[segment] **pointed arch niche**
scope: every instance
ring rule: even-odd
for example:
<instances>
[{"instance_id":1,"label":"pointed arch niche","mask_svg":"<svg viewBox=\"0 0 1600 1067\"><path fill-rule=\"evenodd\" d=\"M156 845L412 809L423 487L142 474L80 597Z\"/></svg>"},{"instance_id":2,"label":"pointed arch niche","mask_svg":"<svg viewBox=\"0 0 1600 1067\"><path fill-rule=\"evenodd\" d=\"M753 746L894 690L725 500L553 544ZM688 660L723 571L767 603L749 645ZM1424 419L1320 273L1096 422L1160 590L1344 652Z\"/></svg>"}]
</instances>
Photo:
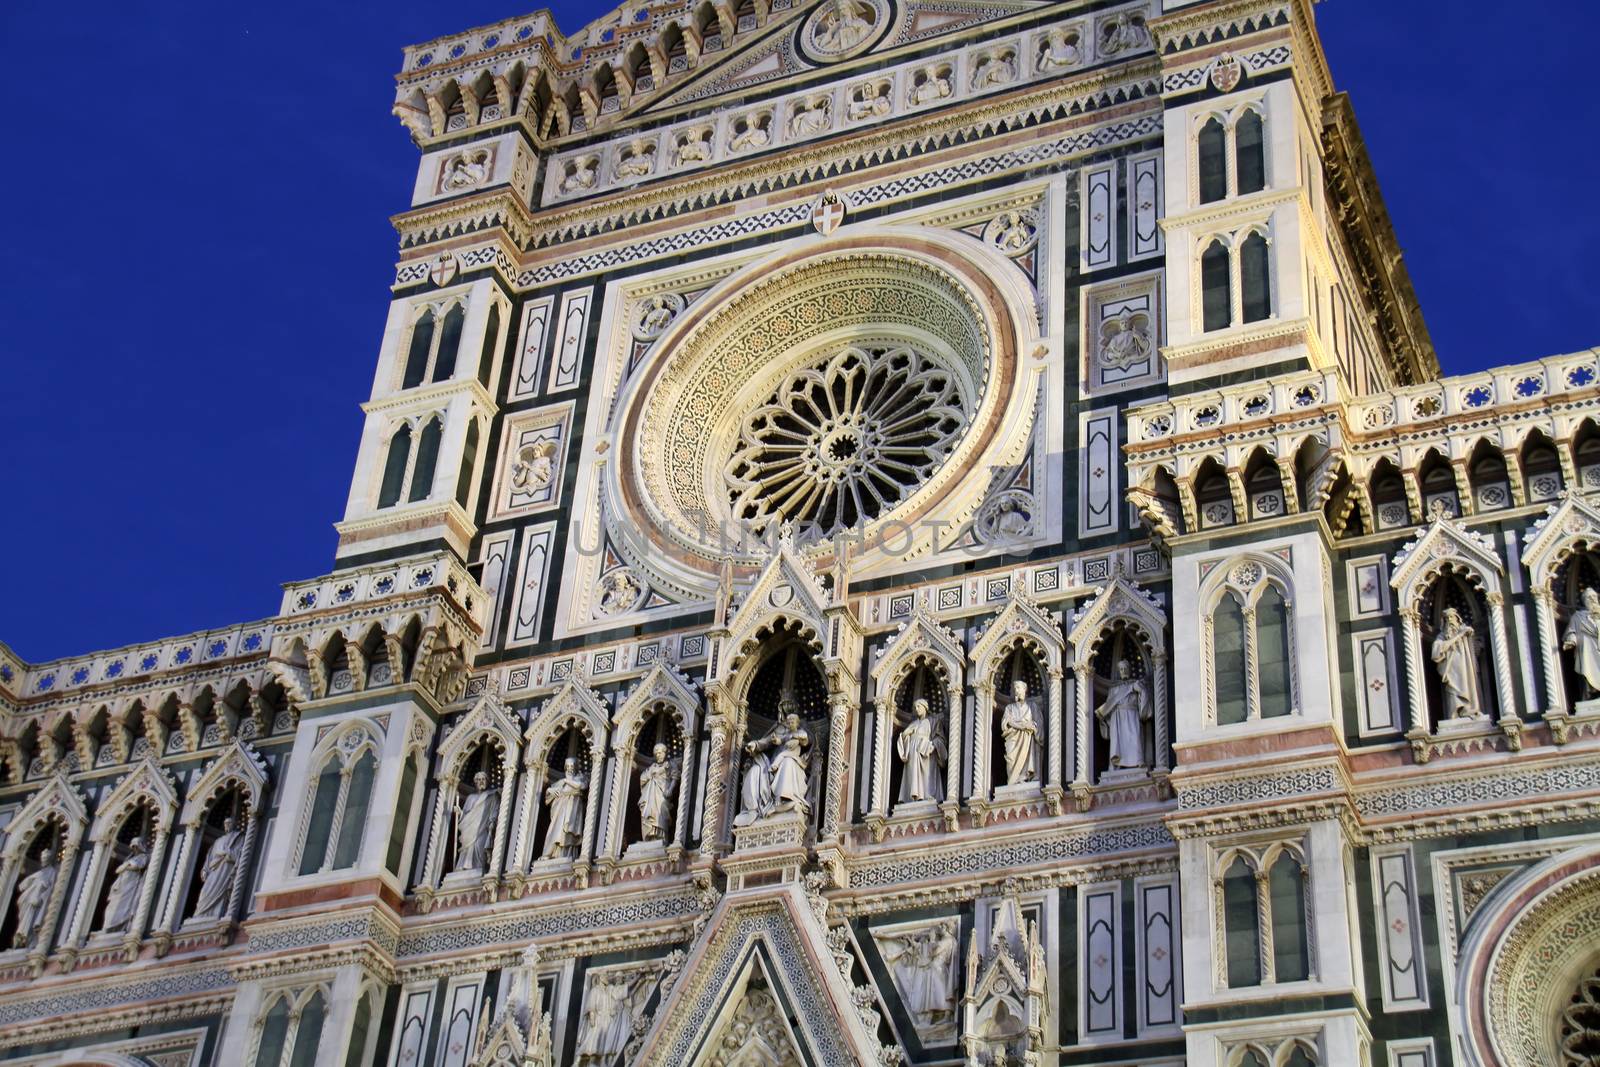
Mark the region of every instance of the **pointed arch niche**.
<instances>
[{"instance_id":1,"label":"pointed arch niche","mask_svg":"<svg viewBox=\"0 0 1600 1067\"><path fill-rule=\"evenodd\" d=\"M214 760L191 788L179 819L183 834L176 848L173 876L155 925L158 954L170 950L178 931L229 930L237 918L253 864L267 782L266 766L259 755L245 742L235 741L227 751ZM233 846L223 845L234 856L228 883L217 914L198 914L200 898L207 877L215 877L206 869L213 849L227 836L232 835ZM226 864L219 862L218 874Z\"/></svg>"},{"instance_id":2,"label":"pointed arch niche","mask_svg":"<svg viewBox=\"0 0 1600 1067\"><path fill-rule=\"evenodd\" d=\"M1171 730L1169 706L1170 670L1166 648L1167 616L1153 597L1122 575L1119 566L1108 583L1073 617L1068 637L1075 680L1075 794L1107 781L1109 746L1102 740L1095 712L1107 684L1116 677L1119 662L1129 664L1129 677L1146 679L1150 703L1150 726L1141 732L1146 768L1157 777L1168 774ZM1125 767L1119 778L1139 777L1137 770L1129 775Z\"/></svg>"},{"instance_id":3,"label":"pointed arch niche","mask_svg":"<svg viewBox=\"0 0 1600 1067\"><path fill-rule=\"evenodd\" d=\"M51 949L78 854L89 821L83 799L61 771L56 773L25 803L6 828L6 847L0 855L0 961L25 957L31 974L38 976ZM53 865L56 873L36 878L31 884L30 902L17 899L22 881ZM24 918L33 929L31 934L18 938ZM29 916L19 913L26 906Z\"/></svg>"},{"instance_id":4,"label":"pointed arch niche","mask_svg":"<svg viewBox=\"0 0 1600 1067\"><path fill-rule=\"evenodd\" d=\"M609 799L601 862L606 880L619 861L637 858L648 860L666 855L674 864L688 845L688 819L694 779L693 755L698 733L699 696L694 684L671 664L658 661L628 694L616 716L613 732ZM647 838L640 806L642 776L654 765L656 745L666 748L670 795L668 799L669 822Z\"/></svg>"},{"instance_id":5,"label":"pointed arch niche","mask_svg":"<svg viewBox=\"0 0 1600 1067\"><path fill-rule=\"evenodd\" d=\"M1430 758L1434 739L1440 734L1481 733L1496 716L1512 750L1520 749L1521 722L1517 715L1504 614L1503 567L1489 540L1468 530L1441 509L1435 508L1433 522L1393 558L1391 583L1401 619L1410 718L1407 736L1420 763ZM1442 708L1438 673L1430 652L1447 610L1454 609L1474 631L1472 641L1477 647L1475 677L1478 713L1452 719Z\"/></svg>"},{"instance_id":6,"label":"pointed arch niche","mask_svg":"<svg viewBox=\"0 0 1600 1067\"><path fill-rule=\"evenodd\" d=\"M972 805L983 822L995 805L1020 799L1036 792L1043 795L1052 814L1060 814L1063 800L1063 681L1064 645L1056 619L1022 590L1022 576L1012 576L1010 601L984 628L969 655L975 698L973 739L973 774ZM1005 707L1012 702L1012 686L1019 681L1027 684L1027 697L1033 704L1036 729L1033 760L1036 774L1034 780L1008 785L1002 722Z\"/></svg>"},{"instance_id":7,"label":"pointed arch niche","mask_svg":"<svg viewBox=\"0 0 1600 1067\"><path fill-rule=\"evenodd\" d=\"M516 863L514 878L530 872L537 876L572 876L580 887L588 884L601 797L610 712L603 698L589 687L582 675L574 675L538 710L523 737L523 783L518 797L514 855ZM571 779L574 774L580 775L583 786L583 822L577 843L555 855L547 855L552 798L548 791L562 778Z\"/></svg>"},{"instance_id":8,"label":"pointed arch niche","mask_svg":"<svg viewBox=\"0 0 1600 1067\"><path fill-rule=\"evenodd\" d=\"M897 818L922 819L938 810L948 830L957 829L963 778L963 647L955 635L920 604L881 652L871 674L875 693L868 763L870 791L865 803L866 821L875 840L883 840L891 814ZM934 749L943 748L944 756L935 758L942 798L915 798L905 776L906 758L902 755L901 734L916 716L916 703L926 700Z\"/></svg>"},{"instance_id":9,"label":"pointed arch niche","mask_svg":"<svg viewBox=\"0 0 1600 1067\"><path fill-rule=\"evenodd\" d=\"M438 889L471 886L493 892L504 862L507 832L512 816L514 791L521 748L520 724L497 695L490 693L481 698L458 723L439 748L435 803L418 894L427 907L431 902L431 894ZM462 855L460 822L472 795L481 791L495 798L490 840L481 867L457 867ZM478 790L477 776L483 775L483 789Z\"/></svg>"},{"instance_id":10,"label":"pointed arch niche","mask_svg":"<svg viewBox=\"0 0 1600 1067\"><path fill-rule=\"evenodd\" d=\"M123 778L101 804L89 833L92 849L67 934L63 937L63 955L74 963L82 952L108 950L130 962L138 955L162 875L170 832L178 811L176 793L169 775L152 759L148 757ZM131 899L112 915L112 888L125 870L130 881L142 864L136 899ZM104 928L109 919L115 928Z\"/></svg>"},{"instance_id":11,"label":"pointed arch niche","mask_svg":"<svg viewBox=\"0 0 1600 1067\"><path fill-rule=\"evenodd\" d=\"M1600 717L1600 706L1595 695L1586 700L1586 680L1579 675L1576 650L1564 647L1572 634L1572 615L1581 608L1584 590L1600 588L1600 508L1569 489L1528 532L1524 554L1542 653L1545 718L1558 745L1567 740L1573 718Z\"/></svg>"}]
</instances>

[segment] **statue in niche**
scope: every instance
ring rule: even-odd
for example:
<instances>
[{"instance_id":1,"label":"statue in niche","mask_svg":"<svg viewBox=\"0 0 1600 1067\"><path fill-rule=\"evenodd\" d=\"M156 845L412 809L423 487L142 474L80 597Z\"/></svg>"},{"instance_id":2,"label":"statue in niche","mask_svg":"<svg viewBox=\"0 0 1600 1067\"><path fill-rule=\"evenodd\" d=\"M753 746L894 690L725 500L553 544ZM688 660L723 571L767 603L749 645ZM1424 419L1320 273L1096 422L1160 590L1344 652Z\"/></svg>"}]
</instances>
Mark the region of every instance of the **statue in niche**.
<instances>
[{"instance_id":1,"label":"statue in niche","mask_svg":"<svg viewBox=\"0 0 1600 1067\"><path fill-rule=\"evenodd\" d=\"M654 170L655 144L642 139L636 139L628 145L615 168L615 174L619 178L642 177L650 174Z\"/></svg>"},{"instance_id":2,"label":"statue in niche","mask_svg":"<svg viewBox=\"0 0 1600 1067\"><path fill-rule=\"evenodd\" d=\"M1147 316L1126 308L1117 315L1103 322L1100 329L1101 340L1100 365L1109 369L1124 369L1148 359L1152 351L1149 323Z\"/></svg>"},{"instance_id":3,"label":"statue in niche","mask_svg":"<svg viewBox=\"0 0 1600 1067\"><path fill-rule=\"evenodd\" d=\"M1109 682L1105 699L1095 710L1101 738L1109 740L1109 766L1111 770L1145 769L1148 765L1143 748L1143 724L1153 717L1153 704L1146 678L1131 678L1128 660L1122 659L1117 662L1116 677Z\"/></svg>"},{"instance_id":4,"label":"statue in niche","mask_svg":"<svg viewBox=\"0 0 1600 1067\"><path fill-rule=\"evenodd\" d=\"M1431 657L1438 671L1443 699L1444 719L1474 719L1484 715L1479 695L1479 681L1477 675L1477 644L1473 628L1465 624L1456 608L1445 608L1442 618L1443 624L1433 643Z\"/></svg>"},{"instance_id":5,"label":"statue in niche","mask_svg":"<svg viewBox=\"0 0 1600 1067\"><path fill-rule=\"evenodd\" d=\"M1591 698L1600 692L1600 593L1592 588L1585 588L1580 596L1582 607L1573 612L1563 638L1563 648L1573 650L1573 670L1583 680L1586 697Z\"/></svg>"},{"instance_id":6,"label":"statue in niche","mask_svg":"<svg viewBox=\"0 0 1600 1067\"><path fill-rule=\"evenodd\" d=\"M922 1035L924 1044L930 1044L929 1038L953 1038L955 1034L955 963L958 948L957 921L950 919L904 933L873 932L884 961L891 969L904 1004Z\"/></svg>"},{"instance_id":7,"label":"statue in niche","mask_svg":"<svg viewBox=\"0 0 1600 1067\"><path fill-rule=\"evenodd\" d=\"M730 141L729 146L732 151L743 151L767 146L771 140L771 115L763 114L744 120L744 126L736 132Z\"/></svg>"},{"instance_id":8,"label":"statue in niche","mask_svg":"<svg viewBox=\"0 0 1600 1067\"><path fill-rule=\"evenodd\" d=\"M617 567L600 578L598 608L601 615L608 616L618 614L634 609L645 594L639 579L627 567Z\"/></svg>"},{"instance_id":9,"label":"statue in niche","mask_svg":"<svg viewBox=\"0 0 1600 1067\"><path fill-rule=\"evenodd\" d=\"M132 843L129 856L119 865L110 888L101 929L105 932L118 932L128 928L133 919L139 903L142 883L149 859L143 839L137 837Z\"/></svg>"},{"instance_id":10,"label":"statue in niche","mask_svg":"<svg viewBox=\"0 0 1600 1067\"><path fill-rule=\"evenodd\" d=\"M635 1018L648 990L647 980L652 976L648 970L614 971L597 974L586 994L577 1042L576 1063L585 1067L611 1064L627 1045Z\"/></svg>"},{"instance_id":11,"label":"statue in niche","mask_svg":"<svg viewBox=\"0 0 1600 1067\"><path fill-rule=\"evenodd\" d=\"M1006 211L997 216L986 230L986 234L993 245L1002 253L1009 254L1022 251L1029 247L1036 237L1037 229L1029 212L1021 211Z\"/></svg>"},{"instance_id":12,"label":"statue in niche","mask_svg":"<svg viewBox=\"0 0 1600 1067\"><path fill-rule=\"evenodd\" d=\"M802 137L824 132L830 125L829 102L826 97L816 96L795 105L790 122L791 135Z\"/></svg>"},{"instance_id":13,"label":"statue in niche","mask_svg":"<svg viewBox=\"0 0 1600 1067\"><path fill-rule=\"evenodd\" d=\"M1009 53L1002 51L983 53L975 67L972 82L974 89L979 90L987 87L1001 85L1011 82L1016 76L1015 65Z\"/></svg>"},{"instance_id":14,"label":"statue in niche","mask_svg":"<svg viewBox=\"0 0 1600 1067\"><path fill-rule=\"evenodd\" d=\"M657 337L667 329L682 306L682 300L674 294L655 294L644 299L641 303L636 333L645 337Z\"/></svg>"},{"instance_id":15,"label":"statue in niche","mask_svg":"<svg viewBox=\"0 0 1600 1067\"><path fill-rule=\"evenodd\" d=\"M849 118L853 120L860 120L889 114L893 105L887 93L883 92L878 82L867 82L860 86L849 104L848 110Z\"/></svg>"},{"instance_id":16,"label":"statue in niche","mask_svg":"<svg viewBox=\"0 0 1600 1067\"><path fill-rule=\"evenodd\" d=\"M20 880L17 887L15 904L17 919L12 948L28 948L43 923L47 907L59 873L55 849L49 848L42 857L40 867Z\"/></svg>"},{"instance_id":17,"label":"statue in niche","mask_svg":"<svg viewBox=\"0 0 1600 1067\"><path fill-rule=\"evenodd\" d=\"M926 699L919 698L913 701L913 718L902 727L896 742L896 750L903 763L899 802L944 801L944 793L940 764L946 758L947 748L936 721L929 716L930 706Z\"/></svg>"},{"instance_id":18,"label":"statue in niche","mask_svg":"<svg viewBox=\"0 0 1600 1067\"><path fill-rule=\"evenodd\" d=\"M235 828L235 820L231 816L224 819L222 832L208 851L200 873L201 885L193 917L200 919L215 919L223 916L230 899L242 848L243 834Z\"/></svg>"},{"instance_id":19,"label":"statue in niche","mask_svg":"<svg viewBox=\"0 0 1600 1067\"><path fill-rule=\"evenodd\" d=\"M808 811L809 733L802 725L792 697L785 697L780 703L780 719L764 737L747 743L745 749L749 759L742 793L743 809L737 821L742 825L751 821L784 811L795 810L803 814Z\"/></svg>"},{"instance_id":20,"label":"statue in niche","mask_svg":"<svg viewBox=\"0 0 1600 1067\"><path fill-rule=\"evenodd\" d=\"M545 801L549 805L550 817L542 854L546 860L574 859L581 848L588 778L578 768L578 758L568 756L564 764L564 775L549 786L545 793Z\"/></svg>"},{"instance_id":21,"label":"statue in niche","mask_svg":"<svg viewBox=\"0 0 1600 1067\"><path fill-rule=\"evenodd\" d=\"M537 492L550 485L554 472L554 457L557 450L557 442L547 438L522 447L512 468L511 481L514 489L525 492Z\"/></svg>"},{"instance_id":22,"label":"statue in niche","mask_svg":"<svg viewBox=\"0 0 1600 1067\"><path fill-rule=\"evenodd\" d=\"M488 868L493 848L493 841L499 809L499 793L489 788L489 775L481 769L474 776L474 791L467 796L464 802L457 798L455 807L456 835L454 871L482 872Z\"/></svg>"},{"instance_id":23,"label":"statue in niche","mask_svg":"<svg viewBox=\"0 0 1600 1067\"><path fill-rule=\"evenodd\" d=\"M1013 700L1004 709L1001 726L1004 745L1008 786L1038 781L1037 755L1040 739L1040 731L1033 703L1028 697L1027 683L1019 679L1012 683Z\"/></svg>"},{"instance_id":24,"label":"statue in niche","mask_svg":"<svg viewBox=\"0 0 1600 1067\"><path fill-rule=\"evenodd\" d=\"M458 191L468 189L480 184L489 176L490 154L486 149L475 152L458 154L449 161L442 184L443 188L448 191Z\"/></svg>"},{"instance_id":25,"label":"statue in niche","mask_svg":"<svg viewBox=\"0 0 1600 1067\"><path fill-rule=\"evenodd\" d=\"M1058 27L1049 30L1041 47L1037 68L1041 72L1074 67L1080 63L1082 57L1077 45L1077 37Z\"/></svg>"},{"instance_id":26,"label":"statue in niche","mask_svg":"<svg viewBox=\"0 0 1600 1067\"><path fill-rule=\"evenodd\" d=\"M669 758L669 747L663 743L656 743L653 749L654 761L641 773L639 806L642 836L645 841L658 841L670 836L671 806L677 784L676 762Z\"/></svg>"},{"instance_id":27,"label":"statue in niche","mask_svg":"<svg viewBox=\"0 0 1600 1067\"><path fill-rule=\"evenodd\" d=\"M598 156L584 156L568 164L565 175L561 181L559 190L563 195L594 188L598 177Z\"/></svg>"},{"instance_id":28,"label":"statue in niche","mask_svg":"<svg viewBox=\"0 0 1600 1067\"><path fill-rule=\"evenodd\" d=\"M708 161L711 157L710 129L698 128L689 131L678 138L676 146L676 165L680 166L687 163Z\"/></svg>"},{"instance_id":29,"label":"statue in niche","mask_svg":"<svg viewBox=\"0 0 1600 1067\"><path fill-rule=\"evenodd\" d=\"M923 80L915 84L911 91L911 104L916 106L952 96L952 87L949 72L932 66L922 69Z\"/></svg>"},{"instance_id":30,"label":"statue in niche","mask_svg":"<svg viewBox=\"0 0 1600 1067\"><path fill-rule=\"evenodd\" d=\"M1110 17L1101 27L1101 42L1100 51L1103 56L1109 57L1139 47L1149 41L1143 17L1137 14L1121 13Z\"/></svg>"},{"instance_id":31,"label":"statue in niche","mask_svg":"<svg viewBox=\"0 0 1600 1067\"><path fill-rule=\"evenodd\" d=\"M819 12L812 34L812 40L819 51L830 54L840 53L848 50L864 40L872 30L871 9L857 0L832 0Z\"/></svg>"}]
</instances>

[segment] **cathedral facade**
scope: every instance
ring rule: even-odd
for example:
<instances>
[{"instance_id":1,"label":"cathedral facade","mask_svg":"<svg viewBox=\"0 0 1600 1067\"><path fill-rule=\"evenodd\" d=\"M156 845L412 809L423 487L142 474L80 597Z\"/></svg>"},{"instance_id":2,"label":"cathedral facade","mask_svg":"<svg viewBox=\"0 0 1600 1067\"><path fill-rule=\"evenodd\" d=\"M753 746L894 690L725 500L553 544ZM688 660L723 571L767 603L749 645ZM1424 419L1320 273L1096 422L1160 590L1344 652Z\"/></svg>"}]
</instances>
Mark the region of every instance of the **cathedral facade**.
<instances>
[{"instance_id":1,"label":"cathedral facade","mask_svg":"<svg viewBox=\"0 0 1600 1067\"><path fill-rule=\"evenodd\" d=\"M1308 0L632 0L568 38L542 12L406 48L393 108L421 153L350 489L329 574L289 583L273 618L37 665L0 648L0 1061L17 1064L838 1067L849 1065L1236 1067L1592 1067L1600 1062L1600 384L1594 349L1452 378L1441 373L1349 103L1333 86Z\"/></svg>"}]
</instances>

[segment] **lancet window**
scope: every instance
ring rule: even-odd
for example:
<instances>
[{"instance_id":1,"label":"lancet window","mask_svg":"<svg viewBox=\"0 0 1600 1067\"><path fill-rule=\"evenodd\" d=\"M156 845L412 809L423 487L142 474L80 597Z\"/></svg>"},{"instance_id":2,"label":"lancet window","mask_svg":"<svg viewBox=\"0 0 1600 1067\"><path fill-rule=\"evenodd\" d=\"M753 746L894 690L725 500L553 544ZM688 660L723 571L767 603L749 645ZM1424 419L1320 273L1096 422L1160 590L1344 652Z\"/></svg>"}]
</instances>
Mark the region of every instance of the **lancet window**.
<instances>
[{"instance_id":1,"label":"lancet window","mask_svg":"<svg viewBox=\"0 0 1600 1067\"><path fill-rule=\"evenodd\" d=\"M443 414L433 413L427 416L407 419L400 422L390 434L382 481L380 485L377 505L380 509L396 505L403 499L410 503L427 499L432 492L443 429ZM472 442L474 452L476 441Z\"/></svg>"},{"instance_id":2,"label":"lancet window","mask_svg":"<svg viewBox=\"0 0 1600 1067\"><path fill-rule=\"evenodd\" d=\"M1273 315L1270 238L1264 226L1257 225L1229 236L1219 234L1204 243L1199 262L1202 329L1209 332L1268 319Z\"/></svg>"},{"instance_id":3,"label":"lancet window","mask_svg":"<svg viewBox=\"0 0 1600 1067\"><path fill-rule=\"evenodd\" d=\"M319 758L313 760L313 784L309 795L298 863L298 874L307 875L353 867L359 862L367 817L378 764L378 747L363 727L355 725L324 744Z\"/></svg>"},{"instance_id":4,"label":"lancet window","mask_svg":"<svg viewBox=\"0 0 1600 1067\"><path fill-rule=\"evenodd\" d=\"M318 1062L317 1053L329 1007L329 992L321 985L301 991L281 990L271 994L259 1019L259 1034L254 1061L256 1067L314 1067Z\"/></svg>"},{"instance_id":5,"label":"lancet window","mask_svg":"<svg viewBox=\"0 0 1600 1067\"><path fill-rule=\"evenodd\" d=\"M1310 937L1308 871L1304 855L1295 844L1280 844L1259 851L1241 848L1221 856L1214 886L1221 938L1218 976L1228 989L1310 980L1315 971Z\"/></svg>"},{"instance_id":6,"label":"lancet window","mask_svg":"<svg viewBox=\"0 0 1600 1067\"><path fill-rule=\"evenodd\" d=\"M408 343L401 389L411 389L428 382L441 382L453 377L465 319L465 304L457 300L442 306L426 306L413 322Z\"/></svg>"},{"instance_id":7,"label":"lancet window","mask_svg":"<svg viewBox=\"0 0 1600 1067\"><path fill-rule=\"evenodd\" d=\"M1264 120L1259 105L1251 103L1224 114L1209 114L1199 127L1195 141L1199 201L1203 204L1217 202L1236 195L1248 195L1266 188L1266 165Z\"/></svg>"},{"instance_id":8,"label":"lancet window","mask_svg":"<svg viewBox=\"0 0 1600 1067\"><path fill-rule=\"evenodd\" d=\"M1210 606L1203 621L1203 638L1210 675L1208 691L1212 721L1221 726L1292 714L1298 707L1293 624L1287 579L1263 561L1248 559L1224 569L1220 580L1214 580L1206 602Z\"/></svg>"}]
</instances>

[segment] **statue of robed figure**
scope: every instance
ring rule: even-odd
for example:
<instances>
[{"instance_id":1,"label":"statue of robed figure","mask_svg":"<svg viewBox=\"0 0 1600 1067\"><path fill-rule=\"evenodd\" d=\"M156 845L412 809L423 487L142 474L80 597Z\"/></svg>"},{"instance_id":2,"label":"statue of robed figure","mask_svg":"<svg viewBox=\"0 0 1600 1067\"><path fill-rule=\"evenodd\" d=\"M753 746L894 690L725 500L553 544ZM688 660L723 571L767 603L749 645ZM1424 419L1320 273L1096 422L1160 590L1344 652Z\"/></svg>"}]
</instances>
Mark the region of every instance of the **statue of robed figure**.
<instances>
[{"instance_id":1,"label":"statue of robed figure","mask_svg":"<svg viewBox=\"0 0 1600 1067\"><path fill-rule=\"evenodd\" d=\"M1142 769L1148 766L1143 746L1143 724L1151 719L1153 714L1152 700L1146 679L1130 677L1130 666L1127 660L1119 660L1116 667L1116 677L1108 683L1105 699L1095 710L1101 737L1109 742L1108 765L1112 770Z\"/></svg>"}]
</instances>

